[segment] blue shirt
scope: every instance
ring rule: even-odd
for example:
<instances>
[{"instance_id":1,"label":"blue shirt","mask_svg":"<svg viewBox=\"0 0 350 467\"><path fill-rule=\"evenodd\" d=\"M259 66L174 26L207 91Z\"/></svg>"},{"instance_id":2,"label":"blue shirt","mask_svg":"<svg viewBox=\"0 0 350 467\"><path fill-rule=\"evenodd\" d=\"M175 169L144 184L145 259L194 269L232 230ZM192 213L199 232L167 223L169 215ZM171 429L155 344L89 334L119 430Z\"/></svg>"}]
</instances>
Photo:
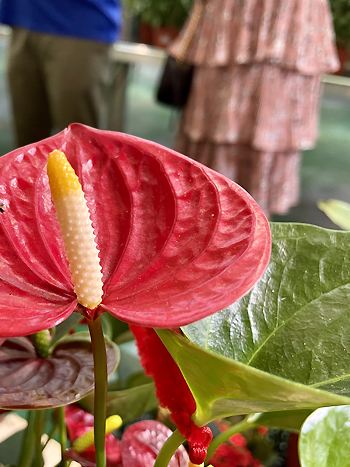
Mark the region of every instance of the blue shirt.
<instances>
[{"instance_id":1,"label":"blue shirt","mask_svg":"<svg viewBox=\"0 0 350 467\"><path fill-rule=\"evenodd\" d=\"M32 31L58 35L68 36L99 41L107 43L111 43L115 41L119 34L121 23L121 9L120 0L0 0L0 22L6 25L28 29Z\"/></svg>"}]
</instances>

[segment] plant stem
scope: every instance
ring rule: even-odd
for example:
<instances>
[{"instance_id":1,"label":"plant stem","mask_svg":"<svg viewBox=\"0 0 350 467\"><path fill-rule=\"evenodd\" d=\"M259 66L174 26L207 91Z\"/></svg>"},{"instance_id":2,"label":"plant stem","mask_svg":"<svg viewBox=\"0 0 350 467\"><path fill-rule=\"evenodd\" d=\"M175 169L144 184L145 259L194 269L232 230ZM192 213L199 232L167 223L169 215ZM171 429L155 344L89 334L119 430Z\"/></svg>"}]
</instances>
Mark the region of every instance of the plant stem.
<instances>
[{"instance_id":1,"label":"plant stem","mask_svg":"<svg viewBox=\"0 0 350 467\"><path fill-rule=\"evenodd\" d=\"M157 457L154 467L168 467L169 464L172 457L175 453L178 448L185 440L184 436L176 429L164 444Z\"/></svg>"},{"instance_id":2,"label":"plant stem","mask_svg":"<svg viewBox=\"0 0 350 467\"><path fill-rule=\"evenodd\" d=\"M21 449L20 459L19 460L18 467L30 467L32 463L32 459L34 454L35 426L36 415L35 411L29 411L28 418L27 417L28 424L24 434Z\"/></svg>"},{"instance_id":3,"label":"plant stem","mask_svg":"<svg viewBox=\"0 0 350 467\"><path fill-rule=\"evenodd\" d=\"M57 407L58 426L59 434L59 438L61 450L61 458L60 467L67 467L67 463L65 460L64 456L67 446L67 434L64 416L64 407L59 407L58 409Z\"/></svg>"},{"instance_id":4,"label":"plant stem","mask_svg":"<svg viewBox=\"0 0 350 467\"><path fill-rule=\"evenodd\" d=\"M35 432L34 435L34 457L32 467L42 467L43 465L42 447L41 438L44 430L44 426L46 411L44 410L37 410L36 415L34 427Z\"/></svg>"},{"instance_id":5,"label":"plant stem","mask_svg":"<svg viewBox=\"0 0 350 467\"><path fill-rule=\"evenodd\" d=\"M94 394L94 435L96 455L96 467L106 467L105 440L105 429L106 409L107 387L107 360L105 342L102 327L101 316L94 320L88 320L88 324L91 338L92 348L94 363L95 387Z\"/></svg>"},{"instance_id":6,"label":"plant stem","mask_svg":"<svg viewBox=\"0 0 350 467\"><path fill-rule=\"evenodd\" d=\"M243 432L255 427L255 423L246 419L243 420L243 421L233 426L216 436L213 440L209 447L206 459L208 463L210 459L213 456L217 448L235 434Z\"/></svg>"}]
</instances>

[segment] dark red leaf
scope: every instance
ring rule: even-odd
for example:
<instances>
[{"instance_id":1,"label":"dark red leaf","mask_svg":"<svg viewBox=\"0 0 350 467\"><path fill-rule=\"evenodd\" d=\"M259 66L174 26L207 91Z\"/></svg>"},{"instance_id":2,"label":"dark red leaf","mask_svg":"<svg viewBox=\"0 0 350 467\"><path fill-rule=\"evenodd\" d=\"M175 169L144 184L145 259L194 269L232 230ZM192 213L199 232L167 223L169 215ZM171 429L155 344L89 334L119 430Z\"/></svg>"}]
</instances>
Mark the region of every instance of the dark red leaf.
<instances>
[{"instance_id":1,"label":"dark red leaf","mask_svg":"<svg viewBox=\"0 0 350 467\"><path fill-rule=\"evenodd\" d=\"M103 307L120 319L140 325L155 327L177 327L202 318L229 305L246 293L260 277L266 268L270 252L270 234L267 221L262 211L248 194L233 182L190 159L154 143L123 134L96 130L79 124L73 124L68 129L48 139L16 150L0 159L0 202L4 209L0 216L0 337L30 334L54 326L69 316L76 306L76 302L58 224L52 203L46 171L46 163L49 152L57 148L63 150L80 178L90 211L99 246L104 279Z\"/></svg>"},{"instance_id":2,"label":"dark red leaf","mask_svg":"<svg viewBox=\"0 0 350 467\"><path fill-rule=\"evenodd\" d=\"M33 346L29 338L8 338L0 348L0 407L6 409L45 408L69 404L80 399L93 389L94 384L93 361L90 343L79 340L58 344L55 348L51 357L45 359L37 357ZM119 356L115 346L108 343L107 347L108 361L108 369L110 373L116 366Z\"/></svg>"},{"instance_id":3,"label":"dark red leaf","mask_svg":"<svg viewBox=\"0 0 350 467\"><path fill-rule=\"evenodd\" d=\"M161 423L153 420L146 420L134 424L128 427L123 436L121 445L122 451L122 461L123 467L153 467L156 458L161 448L165 442L172 433L171 430ZM169 463L169 467L188 467L189 459L185 449L182 445L176 452Z\"/></svg>"}]
</instances>

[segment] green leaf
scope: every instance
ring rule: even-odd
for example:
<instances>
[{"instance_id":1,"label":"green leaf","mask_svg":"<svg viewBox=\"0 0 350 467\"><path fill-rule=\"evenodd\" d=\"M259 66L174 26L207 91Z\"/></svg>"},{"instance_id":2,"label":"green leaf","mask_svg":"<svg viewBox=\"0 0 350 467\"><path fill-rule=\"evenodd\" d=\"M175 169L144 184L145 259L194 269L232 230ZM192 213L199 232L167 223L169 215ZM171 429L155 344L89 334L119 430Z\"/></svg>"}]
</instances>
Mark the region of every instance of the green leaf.
<instances>
[{"instance_id":1,"label":"green leaf","mask_svg":"<svg viewBox=\"0 0 350 467\"><path fill-rule=\"evenodd\" d=\"M252 421L253 419L255 425L261 425L266 426L270 428L276 428L283 429L289 431L300 431L300 430L306 418L314 411L310 410L295 410L293 411L284 411L268 412L264 413L256 414L256 416L252 416Z\"/></svg>"},{"instance_id":2,"label":"green leaf","mask_svg":"<svg viewBox=\"0 0 350 467\"><path fill-rule=\"evenodd\" d=\"M74 313L65 320L62 323L55 327L55 332L51 341L51 345L54 346L57 342L68 334L70 330L76 326L81 320L83 316L79 313L74 312Z\"/></svg>"},{"instance_id":3,"label":"green leaf","mask_svg":"<svg viewBox=\"0 0 350 467\"><path fill-rule=\"evenodd\" d=\"M127 332L128 332L129 328L128 324L119 320L108 313L104 313L102 316L103 324L105 328L104 330L105 332L112 341L116 342L120 337L121 336Z\"/></svg>"},{"instance_id":4,"label":"green leaf","mask_svg":"<svg viewBox=\"0 0 350 467\"><path fill-rule=\"evenodd\" d=\"M322 201L317 204L322 212L323 211L330 219L334 223L341 228L345 230L350 230L350 204L342 201L336 200L332 200Z\"/></svg>"},{"instance_id":5,"label":"green leaf","mask_svg":"<svg viewBox=\"0 0 350 467\"><path fill-rule=\"evenodd\" d=\"M265 275L248 296L219 313L183 328L184 333L192 342L168 332L160 331L159 335L179 365L197 401L196 420L202 423L214 418L236 414L288 410L311 409L326 405L348 404L350 393L350 299L350 233L324 229L308 225L282 223L272 224L273 246L271 262Z\"/></svg>"},{"instance_id":6,"label":"green leaf","mask_svg":"<svg viewBox=\"0 0 350 467\"><path fill-rule=\"evenodd\" d=\"M158 406L158 402L155 393L154 383L148 383L142 385L123 390L109 392L107 400L107 416L118 414L123 420L123 424L128 423L138 418L147 412L154 410ZM93 412L93 395L89 395L78 403L86 410Z\"/></svg>"},{"instance_id":7,"label":"green leaf","mask_svg":"<svg viewBox=\"0 0 350 467\"><path fill-rule=\"evenodd\" d=\"M300 436L299 445L300 458L302 467L350 467L350 406L340 406L338 407L330 407L318 409L310 415L303 425Z\"/></svg>"},{"instance_id":8,"label":"green leaf","mask_svg":"<svg viewBox=\"0 0 350 467\"><path fill-rule=\"evenodd\" d=\"M290 380L350 397L350 322L349 318L350 306L350 233L330 230L308 225L282 223L284 224L272 224L273 244L271 260L269 267L262 279L254 288L250 294L223 311L182 329L188 338L202 347L266 372Z\"/></svg>"},{"instance_id":9,"label":"green leaf","mask_svg":"<svg viewBox=\"0 0 350 467\"><path fill-rule=\"evenodd\" d=\"M310 409L322 406L350 403L350 399L312 388L269 374L201 348L194 344L184 337L170 331L162 330L157 330L159 336L178 365L182 372L196 401L196 411L193 419L201 426L212 420L233 415L286 410Z\"/></svg>"}]
</instances>

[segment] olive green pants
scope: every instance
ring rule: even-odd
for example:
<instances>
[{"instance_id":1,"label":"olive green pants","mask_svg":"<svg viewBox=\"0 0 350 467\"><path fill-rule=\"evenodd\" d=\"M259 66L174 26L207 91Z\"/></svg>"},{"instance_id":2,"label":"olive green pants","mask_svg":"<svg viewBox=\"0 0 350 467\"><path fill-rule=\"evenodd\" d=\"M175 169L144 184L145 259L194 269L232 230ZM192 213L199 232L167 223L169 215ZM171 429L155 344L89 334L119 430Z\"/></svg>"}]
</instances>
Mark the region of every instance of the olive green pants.
<instances>
[{"instance_id":1,"label":"olive green pants","mask_svg":"<svg viewBox=\"0 0 350 467\"><path fill-rule=\"evenodd\" d=\"M8 54L8 78L10 95L13 113L16 141L18 147L44 138L74 122L78 122L97 127L104 126L106 107L106 89L109 78L110 56L110 45L98 42L32 32L24 29L16 28L12 30Z\"/></svg>"}]
</instances>

